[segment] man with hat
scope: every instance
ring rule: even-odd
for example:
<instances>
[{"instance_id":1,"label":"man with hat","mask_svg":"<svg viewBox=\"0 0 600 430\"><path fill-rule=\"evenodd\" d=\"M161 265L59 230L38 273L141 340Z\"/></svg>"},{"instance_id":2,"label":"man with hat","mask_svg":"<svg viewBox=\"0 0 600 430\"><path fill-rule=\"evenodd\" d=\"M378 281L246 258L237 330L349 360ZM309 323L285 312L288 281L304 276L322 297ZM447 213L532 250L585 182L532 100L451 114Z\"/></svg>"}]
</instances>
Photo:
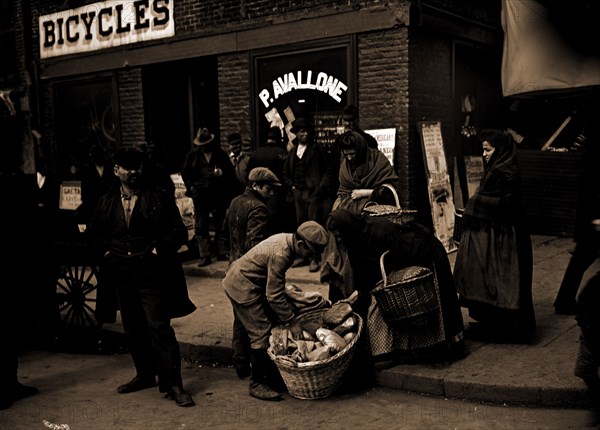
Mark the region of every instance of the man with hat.
<instances>
[{"instance_id":1,"label":"man with hat","mask_svg":"<svg viewBox=\"0 0 600 430\"><path fill-rule=\"evenodd\" d=\"M294 121L292 131L297 137L297 143L290 152L285 165L285 181L292 190L294 198L297 227L306 221L311 220L323 224L325 220L325 200L330 196L332 179L332 166L323 148L314 141L312 127L304 118L299 118ZM313 255L308 271L314 272L318 271L320 266L320 255ZM298 260L295 266L308 263Z\"/></svg>"},{"instance_id":2,"label":"man with hat","mask_svg":"<svg viewBox=\"0 0 600 430\"><path fill-rule=\"evenodd\" d=\"M188 315L197 308L188 298L186 280L176 251L187 242L187 231L173 197L162 189L145 187L142 180L142 164L145 153L134 147L122 147L114 155L114 173L121 185L102 197L85 233L103 257L102 264L103 282L99 284L98 298L110 286L116 290L124 330L127 336L130 351L136 370L136 376L130 381L118 387L117 391L122 394L129 393L155 386L158 374L159 391L163 392L179 406L193 406L195 401L183 390L179 345L169 319Z\"/></svg>"},{"instance_id":3,"label":"man with hat","mask_svg":"<svg viewBox=\"0 0 600 430\"><path fill-rule=\"evenodd\" d=\"M263 166L251 170L248 176L248 183L244 193L234 198L229 207L226 214L225 231L229 238L230 262L235 261L268 236L269 215L266 203L274 194L274 187L280 187L281 184L273 172ZM245 330L236 317L233 326L233 355L236 372L241 379L250 376L250 341Z\"/></svg>"},{"instance_id":4,"label":"man with hat","mask_svg":"<svg viewBox=\"0 0 600 430\"><path fill-rule=\"evenodd\" d=\"M232 305L235 318L239 321L249 336L251 351L251 376L249 388L249 395L262 400L278 400L282 398L274 388L278 372L267 353L272 326L292 324L290 328L296 338L302 335L300 326L293 324L294 313L286 297L285 290L287 272L297 257L308 258L315 254L320 254L328 242L328 234L322 226L313 221L307 221L298 227L296 233L280 233L265 239L231 264L223 281L224 290Z\"/></svg>"},{"instance_id":5,"label":"man with hat","mask_svg":"<svg viewBox=\"0 0 600 430\"><path fill-rule=\"evenodd\" d=\"M241 187L235 176L235 171L227 153L222 149L208 129L204 127L199 129L193 143L195 147L186 155L181 174L187 190L187 195L192 197L195 215L195 233L199 250L199 267L209 265L211 261L210 215L212 214L212 221L215 233L214 238L217 248L218 259L223 259L227 257L226 242L222 238L221 230L225 217L226 210L235 194Z\"/></svg>"},{"instance_id":6,"label":"man with hat","mask_svg":"<svg viewBox=\"0 0 600 430\"><path fill-rule=\"evenodd\" d=\"M269 228L270 234L274 234L284 232L292 232L296 230L295 214L293 206L293 202L287 202L286 198L290 190L284 183L284 167L288 154L282 143L282 134L280 129L276 127L271 127L267 133L266 142L252 152L248 164L249 171L256 167L265 167L275 174L283 186L275 188L273 197L268 200L267 205L269 212Z\"/></svg>"}]
</instances>

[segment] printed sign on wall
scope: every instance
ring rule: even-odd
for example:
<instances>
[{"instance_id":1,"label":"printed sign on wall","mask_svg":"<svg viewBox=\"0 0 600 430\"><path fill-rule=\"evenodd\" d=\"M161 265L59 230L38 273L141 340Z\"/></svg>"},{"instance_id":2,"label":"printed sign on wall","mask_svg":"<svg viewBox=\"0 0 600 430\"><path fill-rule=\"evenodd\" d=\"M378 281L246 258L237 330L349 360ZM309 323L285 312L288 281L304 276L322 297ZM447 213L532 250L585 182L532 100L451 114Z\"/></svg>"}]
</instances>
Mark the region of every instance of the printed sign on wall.
<instances>
[{"instance_id":1,"label":"printed sign on wall","mask_svg":"<svg viewBox=\"0 0 600 430\"><path fill-rule=\"evenodd\" d=\"M95 3L77 8L45 15L38 18L40 55L42 59L71 54L92 51L140 42L175 36L175 26L173 14L174 8L174 0L115 0Z\"/></svg>"},{"instance_id":2,"label":"printed sign on wall","mask_svg":"<svg viewBox=\"0 0 600 430\"><path fill-rule=\"evenodd\" d=\"M69 210L73 211L77 209L82 203L81 196L81 181L65 181L60 184L59 205L59 209L64 210Z\"/></svg>"},{"instance_id":3,"label":"printed sign on wall","mask_svg":"<svg viewBox=\"0 0 600 430\"><path fill-rule=\"evenodd\" d=\"M364 131L373 136L376 140L378 144L378 149L383 153L393 166L394 164L394 154L396 135L396 128L387 128L385 129L366 130Z\"/></svg>"},{"instance_id":4,"label":"printed sign on wall","mask_svg":"<svg viewBox=\"0 0 600 430\"><path fill-rule=\"evenodd\" d=\"M435 235L443 244L447 252L456 251L456 245L453 240L453 235L455 219L455 212L449 175L445 156L441 131L441 122L437 121L418 122L418 127L424 154L426 171L428 178L428 189Z\"/></svg>"}]
</instances>

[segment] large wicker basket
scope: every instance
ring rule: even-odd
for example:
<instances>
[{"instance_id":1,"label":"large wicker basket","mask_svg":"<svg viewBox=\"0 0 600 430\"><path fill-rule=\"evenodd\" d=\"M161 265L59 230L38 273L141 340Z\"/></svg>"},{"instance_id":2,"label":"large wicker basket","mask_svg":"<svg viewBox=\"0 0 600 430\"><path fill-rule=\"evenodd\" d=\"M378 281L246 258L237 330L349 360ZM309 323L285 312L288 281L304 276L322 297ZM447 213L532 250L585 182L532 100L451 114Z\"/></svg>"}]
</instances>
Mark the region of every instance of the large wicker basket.
<instances>
[{"instance_id":1,"label":"large wicker basket","mask_svg":"<svg viewBox=\"0 0 600 430\"><path fill-rule=\"evenodd\" d=\"M384 184L383 186L389 189L392 193L394 197L396 205L392 205L378 204L374 202L368 202L363 208L363 212L373 217L381 217L397 224L403 224L414 220L418 211L414 210L410 210L402 209L399 200L396 190L390 184Z\"/></svg>"},{"instance_id":2,"label":"large wicker basket","mask_svg":"<svg viewBox=\"0 0 600 430\"><path fill-rule=\"evenodd\" d=\"M358 314L354 313L354 317L358 322L358 329L357 334L343 350L324 360L302 363L292 363L273 354L271 348L268 349L268 354L277 367L284 381L291 396L300 399L320 399L330 396L341 384L344 375L350 364L363 328L363 320ZM297 316L297 320L301 325L307 322L323 324L323 316L327 309L320 309Z\"/></svg>"},{"instance_id":3,"label":"large wicker basket","mask_svg":"<svg viewBox=\"0 0 600 430\"><path fill-rule=\"evenodd\" d=\"M416 325L427 322L429 317L439 306L436 291L434 273L427 268L416 266L410 266L386 275L384 264L384 258L390 251L386 251L380 258L380 266L382 274L382 279L372 292L380 309L382 316L387 323L407 322Z\"/></svg>"}]
</instances>

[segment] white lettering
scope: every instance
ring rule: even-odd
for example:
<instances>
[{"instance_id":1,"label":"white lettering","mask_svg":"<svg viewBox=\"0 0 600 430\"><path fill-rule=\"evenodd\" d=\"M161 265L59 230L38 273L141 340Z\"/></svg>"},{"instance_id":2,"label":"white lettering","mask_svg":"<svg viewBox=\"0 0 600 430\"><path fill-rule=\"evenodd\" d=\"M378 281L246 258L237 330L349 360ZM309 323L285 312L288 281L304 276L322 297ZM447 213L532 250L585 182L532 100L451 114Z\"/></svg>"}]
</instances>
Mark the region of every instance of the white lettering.
<instances>
[{"instance_id":1,"label":"white lettering","mask_svg":"<svg viewBox=\"0 0 600 430\"><path fill-rule=\"evenodd\" d=\"M263 89L259 94L259 98L260 98L264 105L264 106L268 108L269 104L269 91L265 89Z\"/></svg>"},{"instance_id":2,"label":"white lettering","mask_svg":"<svg viewBox=\"0 0 600 430\"><path fill-rule=\"evenodd\" d=\"M174 13L174 0L106 0L77 8L46 15L40 16L38 20L40 55L42 59L58 56L91 51L174 36L175 32Z\"/></svg>"},{"instance_id":3,"label":"white lettering","mask_svg":"<svg viewBox=\"0 0 600 430\"><path fill-rule=\"evenodd\" d=\"M320 91L328 95L338 102L341 102L341 95L348 89L347 85L342 82L338 79L323 72L319 72L314 83L312 82L313 70L306 70L306 79L303 81L303 71L299 71L286 73L272 81L273 92L273 98L270 98L270 93L268 89L262 89L259 93L258 97L267 109L271 102L283 95L294 90L304 89Z\"/></svg>"}]
</instances>

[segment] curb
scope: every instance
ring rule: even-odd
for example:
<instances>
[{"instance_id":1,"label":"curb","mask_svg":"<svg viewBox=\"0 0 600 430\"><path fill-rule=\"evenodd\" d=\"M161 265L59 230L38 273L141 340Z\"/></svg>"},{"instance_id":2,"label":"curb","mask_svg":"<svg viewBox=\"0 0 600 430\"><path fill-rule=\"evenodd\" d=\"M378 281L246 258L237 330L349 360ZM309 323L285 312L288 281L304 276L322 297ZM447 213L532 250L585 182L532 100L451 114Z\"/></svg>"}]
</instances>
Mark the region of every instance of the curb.
<instances>
[{"instance_id":1,"label":"curb","mask_svg":"<svg viewBox=\"0 0 600 430\"><path fill-rule=\"evenodd\" d=\"M578 389L561 387L510 386L495 384L485 384L449 378L435 378L417 375L395 368L391 368L377 373L377 385L381 387L447 398L497 404L557 408L588 408L592 406L593 402L586 387Z\"/></svg>"}]
</instances>

